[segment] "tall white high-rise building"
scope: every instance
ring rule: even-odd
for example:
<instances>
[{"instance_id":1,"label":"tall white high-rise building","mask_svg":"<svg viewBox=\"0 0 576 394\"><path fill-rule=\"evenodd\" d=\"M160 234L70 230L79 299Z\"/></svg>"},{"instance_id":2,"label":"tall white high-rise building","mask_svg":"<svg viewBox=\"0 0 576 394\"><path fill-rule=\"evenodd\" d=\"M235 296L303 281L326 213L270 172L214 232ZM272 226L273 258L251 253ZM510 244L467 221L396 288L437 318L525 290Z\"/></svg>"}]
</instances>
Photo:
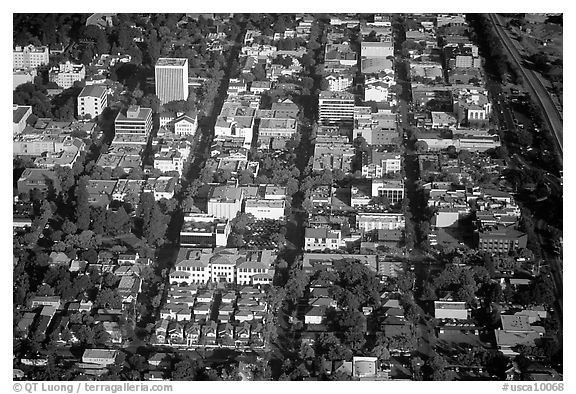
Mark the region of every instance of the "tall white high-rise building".
<instances>
[{"instance_id":1,"label":"tall white high-rise building","mask_svg":"<svg viewBox=\"0 0 576 394\"><path fill-rule=\"evenodd\" d=\"M159 58L155 67L155 82L156 94L160 100L161 104L164 104L171 101L182 100L186 100L188 97L188 59L184 58Z\"/></svg>"}]
</instances>

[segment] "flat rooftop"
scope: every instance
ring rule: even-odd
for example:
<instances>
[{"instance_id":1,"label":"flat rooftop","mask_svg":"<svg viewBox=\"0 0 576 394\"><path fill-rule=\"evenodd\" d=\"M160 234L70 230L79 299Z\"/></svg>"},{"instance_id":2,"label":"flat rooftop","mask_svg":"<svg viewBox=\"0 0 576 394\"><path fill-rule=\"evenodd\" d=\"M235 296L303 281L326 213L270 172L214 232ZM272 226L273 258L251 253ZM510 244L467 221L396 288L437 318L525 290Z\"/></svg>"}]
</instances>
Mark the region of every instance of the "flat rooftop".
<instances>
[{"instance_id":1,"label":"flat rooftop","mask_svg":"<svg viewBox=\"0 0 576 394\"><path fill-rule=\"evenodd\" d=\"M156 67L168 67L172 66L172 67L176 66L181 67L185 65L187 63L188 59L184 58L159 58L156 64Z\"/></svg>"},{"instance_id":2,"label":"flat rooftop","mask_svg":"<svg viewBox=\"0 0 576 394\"><path fill-rule=\"evenodd\" d=\"M79 97L100 97L105 93L107 89L105 87L97 85L89 85L85 87L84 87L79 95Z\"/></svg>"}]
</instances>

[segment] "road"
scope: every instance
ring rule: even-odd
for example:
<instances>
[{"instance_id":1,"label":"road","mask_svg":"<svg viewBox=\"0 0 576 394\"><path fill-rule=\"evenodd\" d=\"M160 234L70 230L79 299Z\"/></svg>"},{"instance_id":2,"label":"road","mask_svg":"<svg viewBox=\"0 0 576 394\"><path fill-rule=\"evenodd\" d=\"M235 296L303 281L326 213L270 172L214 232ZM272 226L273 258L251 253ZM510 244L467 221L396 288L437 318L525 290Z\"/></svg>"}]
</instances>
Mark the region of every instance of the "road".
<instances>
[{"instance_id":1,"label":"road","mask_svg":"<svg viewBox=\"0 0 576 394\"><path fill-rule=\"evenodd\" d=\"M563 154L563 126L562 115L555 105L551 96L534 71L524 67L522 58L515 45L514 41L509 35L500 17L496 14L488 14L504 47L510 56L510 60L515 62L518 66L524 78L525 85L527 86L532 96L536 99L536 103L542 108L544 120L551 132L553 132L561 154Z\"/></svg>"}]
</instances>

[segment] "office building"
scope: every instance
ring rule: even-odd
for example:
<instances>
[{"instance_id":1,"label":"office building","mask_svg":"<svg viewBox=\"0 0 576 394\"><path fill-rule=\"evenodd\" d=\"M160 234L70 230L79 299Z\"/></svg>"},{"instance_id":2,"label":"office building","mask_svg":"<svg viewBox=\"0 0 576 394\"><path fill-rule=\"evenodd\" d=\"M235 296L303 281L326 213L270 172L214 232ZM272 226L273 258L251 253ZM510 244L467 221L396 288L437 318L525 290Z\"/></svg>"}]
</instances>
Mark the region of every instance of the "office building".
<instances>
[{"instance_id":1,"label":"office building","mask_svg":"<svg viewBox=\"0 0 576 394\"><path fill-rule=\"evenodd\" d=\"M162 105L171 101L187 100L188 96L188 59L184 58L159 58L155 67L155 83L156 93Z\"/></svg>"},{"instance_id":2,"label":"office building","mask_svg":"<svg viewBox=\"0 0 576 394\"><path fill-rule=\"evenodd\" d=\"M143 134L147 136L149 135L152 129L152 110L149 108L144 108L134 105L129 107L125 113L119 112L115 120L115 130L116 134Z\"/></svg>"},{"instance_id":3,"label":"office building","mask_svg":"<svg viewBox=\"0 0 576 394\"><path fill-rule=\"evenodd\" d=\"M354 95L348 92L322 91L319 96L319 119L321 123L325 125L334 124L353 124L354 118Z\"/></svg>"}]
</instances>

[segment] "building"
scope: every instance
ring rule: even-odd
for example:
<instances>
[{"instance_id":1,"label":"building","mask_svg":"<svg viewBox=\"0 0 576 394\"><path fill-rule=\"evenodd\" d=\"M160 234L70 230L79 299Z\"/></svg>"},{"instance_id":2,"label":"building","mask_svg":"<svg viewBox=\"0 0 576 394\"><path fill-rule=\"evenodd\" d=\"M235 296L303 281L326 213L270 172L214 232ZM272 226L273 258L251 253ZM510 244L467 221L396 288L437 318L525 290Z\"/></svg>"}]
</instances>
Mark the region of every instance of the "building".
<instances>
[{"instance_id":1,"label":"building","mask_svg":"<svg viewBox=\"0 0 576 394\"><path fill-rule=\"evenodd\" d=\"M156 93L162 105L171 101L187 100L189 92L188 91L188 59L184 58L159 58L155 66L155 83Z\"/></svg>"},{"instance_id":2,"label":"building","mask_svg":"<svg viewBox=\"0 0 576 394\"><path fill-rule=\"evenodd\" d=\"M42 65L49 63L49 50L47 46L42 46L36 47L32 45L22 47L17 45L13 51L13 69L22 69L35 68Z\"/></svg>"},{"instance_id":3,"label":"building","mask_svg":"<svg viewBox=\"0 0 576 394\"><path fill-rule=\"evenodd\" d=\"M401 171L402 156L395 152L390 152L373 149L367 153L367 163L362 166L362 176L366 178L382 178L385 174L396 173Z\"/></svg>"},{"instance_id":4,"label":"building","mask_svg":"<svg viewBox=\"0 0 576 394\"><path fill-rule=\"evenodd\" d=\"M178 150L172 150L167 152L159 152L155 154L154 159L154 168L159 170L163 172L171 172L173 171L178 172L179 175L182 176L183 167L186 160Z\"/></svg>"},{"instance_id":5,"label":"building","mask_svg":"<svg viewBox=\"0 0 576 394\"><path fill-rule=\"evenodd\" d=\"M326 125L333 124L352 124L354 120L354 97L353 93L332 91L321 91L319 95L319 119L321 123Z\"/></svg>"},{"instance_id":6,"label":"building","mask_svg":"<svg viewBox=\"0 0 576 394\"><path fill-rule=\"evenodd\" d=\"M526 248L527 244L527 234L512 228L501 226L497 226L492 228L482 229L478 231L478 242L479 240L478 250L483 252L496 253L507 253L514 250Z\"/></svg>"},{"instance_id":7,"label":"building","mask_svg":"<svg viewBox=\"0 0 576 394\"><path fill-rule=\"evenodd\" d=\"M375 42L362 41L361 45L361 58L385 58L394 56L394 47L392 41L385 40L387 41Z\"/></svg>"},{"instance_id":8,"label":"building","mask_svg":"<svg viewBox=\"0 0 576 394\"><path fill-rule=\"evenodd\" d=\"M383 72L387 74L393 74L393 64L392 60L385 58L380 57L378 58L361 58L361 72L364 74L375 74Z\"/></svg>"},{"instance_id":9,"label":"building","mask_svg":"<svg viewBox=\"0 0 576 394\"><path fill-rule=\"evenodd\" d=\"M180 249L174 269L170 272L169 276L171 284L180 284L184 283L188 284L195 283L206 284L210 278L210 272L209 261L211 254L211 249L206 250L192 249Z\"/></svg>"},{"instance_id":10,"label":"building","mask_svg":"<svg viewBox=\"0 0 576 394\"><path fill-rule=\"evenodd\" d=\"M258 250L254 251L247 251L245 257L245 261L240 261L237 266L236 283L242 285L271 284L274 276L274 262L276 258L275 252L270 250Z\"/></svg>"},{"instance_id":11,"label":"building","mask_svg":"<svg viewBox=\"0 0 576 394\"><path fill-rule=\"evenodd\" d=\"M174 132L178 137L187 136L193 136L196 132L198 125L198 117L196 112L194 116L184 115L178 116L173 122Z\"/></svg>"},{"instance_id":12,"label":"building","mask_svg":"<svg viewBox=\"0 0 576 394\"><path fill-rule=\"evenodd\" d=\"M299 106L289 99L286 99L280 102L272 103L271 111L274 111L275 117L284 118L297 118L299 111Z\"/></svg>"},{"instance_id":13,"label":"building","mask_svg":"<svg viewBox=\"0 0 576 394\"><path fill-rule=\"evenodd\" d=\"M334 250L339 248L343 245L341 231L339 230L332 230L325 228L306 228L304 237L305 241L305 251L322 251L326 249Z\"/></svg>"},{"instance_id":14,"label":"building","mask_svg":"<svg viewBox=\"0 0 576 394\"><path fill-rule=\"evenodd\" d=\"M378 371L378 357L366 357L354 356L352 363L352 375L357 378L363 379L370 378L376 378Z\"/></svg>"},{"instance_id":15,"label":"building","mask_svg":"<svg viewBox=\"0 0 576 394\"><path fill-rule=\"evenodd\" d=\"M325 253L324 253L303 253L302 269L307 272L313 272L320 269L324 269L333 270L333 265L338 262L358 262L368 267L374 272L378 272L378 256L374 255L356 254Z\"/></svg>"},{"instance_id":16,"label":"building","mask_svg":"<svg viewBox=\"0 0 576 394\"><path fill-rule=\"evenodd\" d=\"M434 301L435 317L437 319L446 319L469 320L469 312L467 308L465 302L448 301Z\"/></svg>"},{"instance_id":17,"label":"building","mask_svg":"<svg viewBox=\"0 0 576 394\"><path fill-rule=\"evenodd\" d=\"M404 185L403 181L399 180L377 179L372 179L372 197L385 196L392 205L403 200L404 198Z\"/></svg>"},{"instance_id":18,"label":"building","mask_svg":"<svg viewBox=\"0 0 576 394\"><path fill-rule=\"evenodd\" d=\"M365 139L367 144L379 146L386 145L397 145L400 141L400 135L397 126L396 114L385 112L380 113L372 113L365 115L355 117L353 133L353 138L361 137Z\"/></svg>"},{"instance_id":19,"label":"building","mask_svg":"<svg viewBox=\"0 0 576 394\"><path fill-rule=\"evenodd\" d=\"M314 149L313 170L316 171L332 170L339 169L345 173L350 172L352 165L352 161L355 155L355 150L352 144L348 143L332 142L334 143L324 142L316 142Z\"/></svg>"},{"instance_id":20,"label":"building","mask_svg":"<svg viewBox=\"0 0 576 394\"><path fill-rule=\"evenodd\" d=\"M225 218L229 220L234 219L241 210L242 206L242 202L244 198L244 194L243 190L230 186L217 186L212 189L209 197L207 210L209 214L219 218Z\"/></svg>"},{"instance_id":21,"label":"building","mask_svg":"<svg viewBox=\"0 0 576 394\"><path fill-rule=\"evenodd\" d=\"M152 129L152 109L148 108L143 108L139 106L133 105L127 109L125 115L121 110L118 114L115 120L115 130L116 134L142 134L148 136Z\"/></svg>"},{"instance_id":22,"label":"building","mask_svg":"<svg viewBox=\"0 0 576 394\"><path fill-rule=\"evenodd\" d=\"M28 118L32 115L32 106L21 106L13 103L13 136L16 136L22 133L26 126L26 122Z\"/></svg>"},{"instance_id":23,"label":"building","mask_svg":"<svg viewBox=\"0 0 576 394\"><path fill-rule=\"evenodd\" d=\"M244 212L248 214L251 214L258 220L270 219L275 220L283 220L285 213L285 200L261 199L247 199L245 203Z\"/></svg>"},{"instance_id":24,"label":"building","mask_svg":"<svg viewBox=\"0 0 576 394\"><path fill-rule=\"evenodd\" d=\"M84 64L73 64L68 61L67 62L54 67L50 69L49 74L49 81L55 83L63 89L67 89L73 86L75 81L82 81L86 76L86 70Z\"/></svg>"},{"instance_id":25,"label":"building","mask_svg":"<svg viewBox=\"0 0 576 394\"><path fill-rule=\"evenodd\" d=\"M356 217L356 223L357 229L367 232L375 230L396 230L405 228L405 218L403 213L386 213L358 213Z\"/></svg>"},{"instance_id":26,"label":"building","mask_svg":"<svg viewBox=\"0 0 576 394\"><path fill-rule=\"evenodd\" d=\"M156 201L157 201L163 198L168 199L172 198L175 192L175 188L179 181L178 177L162 176L156 178L148 178L144 187L143 191L153 193Z\"/></svg>"},{"instance_id":27,"label":"building","mask_svg":"<svg viewBox=\"0 0 576 394\"><path fill-rule=\"evenodd\" d=\"M353 80L353 75L336 74L332 74L325 77L328 82L329 86L329 90L335 92L345 91L352 86Z\"/></svg>"},{"instance_id":28,"label":"building","mask_svg":"<svg viewBox=\"0 0 576 394\"><path fill-rule=\"evenodd\" d=\"M107 91L106 87L97 85L90 85L83 88L77 99L78 105L77 113L79 118L89 115L93 119L103 112L104 108L107 107Z\"/></svg>"},{"instance_id":29,"label":"building","mask_svg":"<svg viewBox=\"0 0 576 394\"><path fill-rule=\"evenodd\" d=\"M37 189L43 192L55 191L55 187L60 183L56 174L53 170L33 168L27 168L21 175L17 183L18 193L29 193L32 189Z\"/></svg>"},{"instance_id":30,"label":"building","mask_svg":"<svg viewBox=\"0 0 576 394\"><path fill-rule=\"evenodd\" d=\"M180 231L180 246L207 247L211 247L226 246L228 237L231 229L229 220L225 219L219 219L211 215L199 213L195 214L188 213L184 215L184 222Z\"/></svg>"},{"instance_id":31,"label":"building","mask_svg":"<svg viewBox=\"0 0 576 394\"><path fill-rule=\"evenodd\" d=\"M245 106L240 103L232 102L225 102L219 116L218 117L214 129L215 136L234 137L244 137L244 146L250 148L253 137L255 118L255 109L250 107Z\"/></svg>"},{"instance_id":32,"label":"building","mask_svg":"<svg viewBox=\"0 0 576 394\"><path fill-rule=\"evenodd\" d=\"M83 354L82 359L83 363L95 364L99 364L103 366L114 364L116 360L118 354L118 350L110 349L86 349Z\"/></svg>"}]
</instances>

